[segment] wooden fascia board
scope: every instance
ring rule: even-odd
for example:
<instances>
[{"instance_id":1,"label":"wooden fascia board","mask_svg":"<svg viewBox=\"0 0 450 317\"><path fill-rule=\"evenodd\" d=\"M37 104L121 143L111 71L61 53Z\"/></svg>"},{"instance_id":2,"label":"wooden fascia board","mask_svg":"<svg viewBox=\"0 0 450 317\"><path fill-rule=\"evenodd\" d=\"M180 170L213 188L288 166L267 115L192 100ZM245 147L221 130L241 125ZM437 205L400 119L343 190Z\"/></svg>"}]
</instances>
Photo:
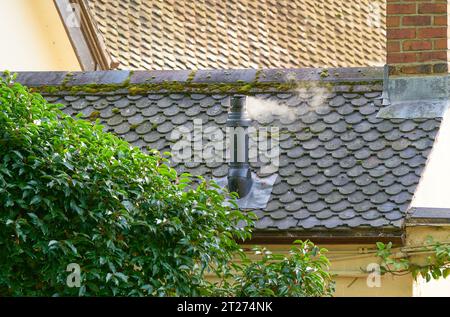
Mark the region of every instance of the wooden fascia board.
<instances>
[{"instance_id":1,"label":"wooden fascia board","mask_svg":"<svg viewBox=\"0 0 450 317\"><path fill-rule=\"evenodd\" d=\"M83 71L108 70L117 67L117 64L113 62L111 57L106 50L106 46L92 19L85 1L81 0L54 0L55 5L59 14L81 67Z\"/></svg>"}]
</instances>

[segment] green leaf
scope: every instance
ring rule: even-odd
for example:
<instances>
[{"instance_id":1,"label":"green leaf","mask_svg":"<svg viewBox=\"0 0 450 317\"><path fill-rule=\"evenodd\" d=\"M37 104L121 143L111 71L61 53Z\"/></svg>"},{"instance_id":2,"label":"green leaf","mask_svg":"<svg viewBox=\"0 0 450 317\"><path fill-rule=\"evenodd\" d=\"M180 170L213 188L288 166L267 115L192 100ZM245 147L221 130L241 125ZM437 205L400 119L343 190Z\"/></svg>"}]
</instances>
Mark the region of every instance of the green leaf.
<instances>
[{"instance_id":1,"label":"green leaf","mask_svg":"<svg viewBox=\"0 0 450 317\"><path fill-rule=\"evenodd\" d=\"M117 277L120 279L125 282L128 282L128 276L127 276L124 274L120 272L118 272L113 275Z\"/></svg>"},{"instance_id":2,"label":"green leaf","mask_svg":"<svg viewBox=\"0 0 450 317\"><path fill-rule=\"evenodd\" d=\"M51 240L48 244L48 247L51 247L58 244L59 242L55 240Z\"/></svg>"},{"instance_id":3,"label":"green leaf","mask_svg":"<svg viewBox=\"0 0 450 317\"><path fill-rule=\"evenodd\" d=\"M133 205L130 201L126 200L124 200L123 202L122 200L122 205L124 206L126 210L130 212L131 211L133 210Z\"/></svg>"},{"instance_id":4,"label":"green leaf","mask_svg":"<svg viewBox=\"0 0 450 317\"><path fill-rule=\"evenodd\" d=\"M443 271L443 277L446 278L450 275L450 268L445 268Z\"/></svg>"},{"instance_id":5,"label":"green leaf","mask_svg":"<svg viewBox=\"0 0 450 317\"><path fill-rule=\"evenodd\" d=\"M68 169L72 171L74 168L74 166L70 163L68 161L64 161L62 162L64 166L68 168Z\"/></svg>"},{"instance_id":6,"label":"green leaf","mask_svg":"<svg viewBox=\"0 0 450 317\"><path fill-rule=\"evenodd\" d=\"M31 199L30 204L30 205L37 204L41 202L42 198L40 195L36 195Z\"/></svg>"},{"instance_id":7,"label":"green leaf","mask_svg":"<svg viewBox=\"0 0 450 317\"><path fill-rule=\"evenodd\" d=\"M153 290L153 288L150 284L146 284L142 286L141 289L147 291L148 294L152 294Z\"/></svg>"},{"instance_id":8,"label":"green leaf","mask_svg":"<svg viewBox=\"0 0 450 317\"><path fill-rule=\"evenodd\" d=\"M71 250L75 255L79 255L78 254L77 248L73 245L73 243L67 240L64 241L64 242Z\"/></svg>"}]
</instances>

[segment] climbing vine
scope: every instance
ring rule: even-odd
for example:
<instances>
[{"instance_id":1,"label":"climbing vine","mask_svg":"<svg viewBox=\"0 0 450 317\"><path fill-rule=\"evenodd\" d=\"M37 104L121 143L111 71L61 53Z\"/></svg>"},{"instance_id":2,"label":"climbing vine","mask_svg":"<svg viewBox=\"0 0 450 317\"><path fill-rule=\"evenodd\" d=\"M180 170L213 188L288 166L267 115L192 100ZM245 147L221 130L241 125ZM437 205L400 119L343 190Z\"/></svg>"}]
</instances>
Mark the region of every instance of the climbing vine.
<instances>
[{"instance_id":1,"label":"climbing vine","mask_svg":"<svg viewBox=\"0 0 450 317\"><path fill-rule=\"evenodd\" d=\"M381 274L390 273L394 275L405 275L411 273L415 280L419 276L423 277L428 282L432 279L447 278L450 274L450 242L436 242L430 235L425 241L424 245L411 247L402 248L398 253L393 251L391 242L385 244L381 242L377 242L377 250L376 255L382 259L381 270ZM416 256L424 256L424 261L420 264L410 259Z\"/></svg>"}]
</instances>

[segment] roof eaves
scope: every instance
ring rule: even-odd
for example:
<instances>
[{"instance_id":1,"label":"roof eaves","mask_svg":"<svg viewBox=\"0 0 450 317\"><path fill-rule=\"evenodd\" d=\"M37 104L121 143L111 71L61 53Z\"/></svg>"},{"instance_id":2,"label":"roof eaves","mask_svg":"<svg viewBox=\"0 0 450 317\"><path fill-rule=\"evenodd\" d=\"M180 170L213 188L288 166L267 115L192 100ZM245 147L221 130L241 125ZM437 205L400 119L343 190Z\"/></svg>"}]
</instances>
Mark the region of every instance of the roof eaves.
<instances>
[{"instance_id":1,"label":"roof eaves","mask_svg":"<svg viewBox=\"0 0 450 317\"><path fill-rule=\"evenodd\" d=\"M395 244L403 244L404 232L403 228L393 227L388 227L376 228L372 227L362 228L364 227L356 228L344 227L342 228L336 228L331 230L326 228L321 229L299 230L279 230L275 229L263 230L260 229L255 231L251 240L245 241L246 244L262 244L266 243L275 244L291 244L297 240L310 240L316 243L329 244L356 244L354 243L369 244L379 242L391 242Z\"/></svg>"},{"instance_id":2,"label":"roof eaves","mask_svg":"<svg viewBox=\"0 0 450 317\"><path fill-rule=\"evenodd\" d=\"M65 28L83 71L106 70L117 68L118 63L113 60L107 49L100 32L99 32L89 11L89 7L84 0L54 0L55 5Z\"/></svg>"}]
</instances>

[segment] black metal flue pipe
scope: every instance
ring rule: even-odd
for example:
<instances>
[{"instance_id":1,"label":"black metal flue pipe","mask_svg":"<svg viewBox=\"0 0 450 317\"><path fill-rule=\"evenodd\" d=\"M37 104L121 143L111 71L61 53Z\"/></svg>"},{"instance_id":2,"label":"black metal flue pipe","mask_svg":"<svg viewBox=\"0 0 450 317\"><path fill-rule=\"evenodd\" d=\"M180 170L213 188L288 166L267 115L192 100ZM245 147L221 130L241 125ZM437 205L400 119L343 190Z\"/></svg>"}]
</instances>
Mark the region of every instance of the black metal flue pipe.
<instances>
[{"instance_id":1,"label":"black metal flue pipe","mask_svg":"<svg viewBox=\"0 0 450 317\"><path fill-rule=\"evenodd\" d=\"M252 186L252 180L249 162L249 143L248 128L251 124L251 120L246 109L246 96L242 95L235 95L231 97L230 110L228 114L227 123L230 132L230 158L228 176L228 185L229 191L238 193L239 197L242 198L246 196L250 191Z\"/></svg>"}]
</instances>

